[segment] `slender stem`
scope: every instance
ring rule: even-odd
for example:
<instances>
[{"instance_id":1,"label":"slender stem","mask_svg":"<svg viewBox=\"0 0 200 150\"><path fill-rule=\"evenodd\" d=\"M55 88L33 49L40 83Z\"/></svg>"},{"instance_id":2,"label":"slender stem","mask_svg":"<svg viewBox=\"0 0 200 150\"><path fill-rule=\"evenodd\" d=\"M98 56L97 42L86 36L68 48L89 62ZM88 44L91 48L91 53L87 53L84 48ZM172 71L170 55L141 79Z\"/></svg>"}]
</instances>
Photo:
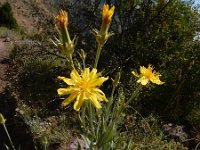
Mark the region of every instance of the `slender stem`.
<instances>
[{"instance_id":1,"label":"slender stem","mask_svg":"<svg viewBox=\"0 0 200 150\"><path fill-rule=\"evenodd\" d=\"M9 134L6 126L4 122L3 124L2 124L4 129L6 133L10 143L13 149L14 150L16 150L13 143Z\"/></svg>"},{"instance_id":2,"label":"slender stem","mask_svg":"<svg viewBox=\"0 0 200 150\"><path fill-rule=\"evenodd\" d=\"M115 112L115 116L113 117L112 115L112 118L114 118L113 121L111 119L109 123L110 125L112 122L117 122L119 118L120 120L120 117L118 117L127 107L132 100L137 97L142 88L142 85L139 85L136 90L132 93L131 97L129 98L127 102L121 104L121 105L118 110L118 111Z\"/></svg>"},{"instance_id":3,"label":"slender stem","mask_svg":"<svg viewBox=\"0 0 200 150\"><path fill-rule=\"evenodd\" d=\"M114 93L116 88L116 86L113 86L111 94L111 98L110 99L111 103L109 104L112 104L113 100Z\"/></svg>"},{"instance_id":4,"label":"slender stem","mask_svg":"<svg viewBox=\"0 0 200 150\"><path fill-rule=\"evenodd\" d=\"M61 32L62 36L62 41L63 43L62 44L64 48L64 51L67 55L70 65L71 68L74 69L75 69L72 57L73 49L71 51L70 47L69 49L66 47L71 46L72 41L71 41L69 33L67 27L63 27L65 28L62 28Z\"/></svg>"},{"instance_id":5,"label":"slender stem","mask_svg":"<svg viewBox=\"0 0 200 150\"><path fill-rule=\"evenodd\" d=\"M47 137L44 137L44 150L47 150L48 144L48 142Z\"/></svg>"},{"instance_id":6,"label":"slender stem","mask_svg":"<svg viewBox=\"0 0 200 150\"><path fill-rule=\"evenodd\" d=\"M140 86L134 91L129 99L126 103L125 105L127 106L133 99L137 97L137 96L141 90L142 89L142 85L138 85Z\"/></svg>"},{"instance_id":7,"label":"slender stem","mask_svg":"<svg viewBox=\"0 0 200 150\"><path fill-rule=\"evenodd\" d=\"M105 115L106 121L107 123L110 115L109 114L111 113L112 116L113 112L112 114L111 111L112 113L111 107L113 104L113 98L116 87L117 86L113 86L111 93L111 97L108 103L106 110L106 115L105 113L106 117ZM113 117L111 117L111 118L112 118Z\"/></svg>"},{"instance_id":8,"label":"slender stem","mask_svg":"<svg viewBox=\"0 0 200 150\"><path fill-rule=\"evenodd\" d=\"M81 128L82 128L84 134L87 133L85 129L86 129L86 125L85 122L86 124L85 117L86 117L85 112L86 105L85 103L83 108L82 108L80 113L79 114L81 124Z\"/></svg>"},{"instance_id":9,"label":"slender stem","mask_svg":"<svg viewBox=\"0 0 200 150\"><path fill-rule=\"evenodd\" d=\"M87 105L89 105L88 109L89 107L89 120L92 134L94 135L92 135L94 139L95 137L95 135L93 123L93 112L94 114L93 110L91 102Z\"/></svg>"},{"instance_id":10,"label":"slender stem","mask_svg":"<svg viewBox=\"0 0 200 150\"><path fill-rule=\"evenodd\" d=\"M85 69L85 59L82 60L83 65L83 69Z\"/></svg>"},{"instance_id":11,"label":"slender stem","mask_svg":"<svg viewBox=\"0 0 200 150\"><path fill-rule=\"evenodd\" d=\"M98 62L102 48L103 46L100 44L98 44L96 56L95 61L94 68L97 68Z\"/></svg>"},{"instance_id":12,"label":"slender stem","mask_svg":"<svg viewBox=\"0 0 200 150\"><path fill-rule=\"evenodd\" d=\"M44 150L47 150L47 144L45 144Z\"/></svg>"},{"instance_id":13,"label":"slender stem","mask_svg":"<svg viewBox=\"0 0 200 150\"><path fill-rule=\"evenodd\" d=\"M66 27L66 31L67 43L71 43L71 39L67 28Z\"/></svg>"},{"instance_id":14,"label":"slender stem","mask_svg":"<svg viewBox=\"0 0 200 150\"><path fill-rule=\"evenodd\" d=\"M68 57L70 66L72 69L75 69L72 57L71 53Z\"/></svg>"}]
</instances>

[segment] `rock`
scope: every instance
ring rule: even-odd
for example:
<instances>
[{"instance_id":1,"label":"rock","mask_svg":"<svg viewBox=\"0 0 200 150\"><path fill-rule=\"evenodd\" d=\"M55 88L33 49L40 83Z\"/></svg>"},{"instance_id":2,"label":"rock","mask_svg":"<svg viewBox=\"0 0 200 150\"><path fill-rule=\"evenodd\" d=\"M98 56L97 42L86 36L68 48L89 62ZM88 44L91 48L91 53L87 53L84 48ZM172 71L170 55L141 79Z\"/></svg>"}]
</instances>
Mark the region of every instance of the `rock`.
<instances>
[{"instance_id":1,"label":"rock","mask_svg":"<svg viewBox=\"0 0 200 150\"><path fill-rule=\"evenodd\" d=\"M7 37L2 41L5 42L10 42L12 40L8 37Z\"/></svg>"},{"instance_id":2,"label":"rock","mask_svg":"<svg viewBox=\"0 0 200 150\"><path fill-rule=\"evenodd\" d=\"M0 63L3 64L8 64L12 61L8 58L3 58L5 59L0 60Z\"/></svg>"},{"instance_id":3,"label":"rock","mask_svg":"<svg viewBox=\"0 0 200 150\"><path fill-rule=\"evenodd\" d=\"M164 124L163 127L163 131L166 136L170 139L172 138L173 139L176 141L181 143L185 145L183 146L189 147L189 149L191 149L195 148L195 147L198 143L198 141L196 141L197 137L197 133L198 133L195 128L190 125L186 124L182 125L178 125L171 123L167 123L169 124Z\"/></svg>"},{"instance_id":4,"label":"rock","mask_svg":"<svg viewBox=\"0 0 200 150\"><path fill-rule=\"evenodd\" d=\"M187 140L189 137L189 136L184 130L184 126L182 125L177 125L170 123L166 124L163 125L164 132L166 135L179 141L179 142L183 142Z\"/></svg>"},{"instance_id":5,"label":"rock","mask_svg":"<svg viewBox=\"0 0 200 150\"><path fill-rule=\"evenodd\" d=\"M85 142L81 139L77 138L70 144L69 149L70 150L77 150L80 145L81 149L81 150L85 150L86 148Z\"/></svg>"}]
</instances>

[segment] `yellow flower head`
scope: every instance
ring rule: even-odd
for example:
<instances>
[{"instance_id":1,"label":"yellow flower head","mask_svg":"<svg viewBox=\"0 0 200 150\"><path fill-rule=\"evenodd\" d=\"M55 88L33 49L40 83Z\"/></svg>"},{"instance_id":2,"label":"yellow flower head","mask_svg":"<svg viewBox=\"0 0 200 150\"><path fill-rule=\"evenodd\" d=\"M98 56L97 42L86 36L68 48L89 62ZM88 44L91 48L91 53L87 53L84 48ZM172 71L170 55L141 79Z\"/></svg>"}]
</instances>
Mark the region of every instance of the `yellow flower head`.
<instances>
[{"instance_id":1,"label":"yellow flower head","mask_svg":"<svg viewBox=\"0 0 200 150\"><path fill-rule=\"evenodd\" d=\"M68 13L65 11L61 10L59 13L59 15L55 17L56 20L58 24L62 27L66 27L68 24Z\"/></svg>"},{"instance_id":2,"label":"yellow flower head","mask_svg":"<svg viewBox=\"0 0 200 150\"><path fill-rule=\"evenodd\" d=\"M71 78L67 78L59 76L58 79L60 79L64 81L67 85L70 85L66 88L59 88L57 91L59 96L66 95L70 95L62 102L62 106L66 106L74 100L76 99L76 101L74 105L74 109L78 112L82 104L85 100L89 100L93 103L96 108L101 108L101 106L98 100L101 101L107 101L105 94L101 91L98 87L102 85L104 81L108 80L109 79L104 77L100 77L101 75L101 73L97 73L97 69L92 69L91 73L89 68L85 68L81 75L75 69L73 70L72 71L70 75Z\"/></svg>"},{"instance_id":3,"label":"yellow flower head","mask_svg":"<svg viewBox=\"0 0 200 150\"><path fill-rule=\"evenodd\" d=\"M143 67L145 66L140 66L140 75L139 75L134 71L132 71L132 74L139 78L137 81L137 82L143 84L141 85L145 85L151 81L153 83L160 85L164 84L164 82L160 81L159 76L162 76L157 72L152 70L155 69L150 65L149 64L148 68Z\"/></svg>"},{"instance_id":4,"label":"yellow flower head","mask_svg":"<svg viewBox=\"0 0 200 150\"><path fill-rule=\"evenodd\" d=\"M108 4L104 4L102 14L102 19L104 24L106 25L110 24L113 14L114 14L115 6L112 6L109 10L109 5Z\"/></svg>"}]
</instances>

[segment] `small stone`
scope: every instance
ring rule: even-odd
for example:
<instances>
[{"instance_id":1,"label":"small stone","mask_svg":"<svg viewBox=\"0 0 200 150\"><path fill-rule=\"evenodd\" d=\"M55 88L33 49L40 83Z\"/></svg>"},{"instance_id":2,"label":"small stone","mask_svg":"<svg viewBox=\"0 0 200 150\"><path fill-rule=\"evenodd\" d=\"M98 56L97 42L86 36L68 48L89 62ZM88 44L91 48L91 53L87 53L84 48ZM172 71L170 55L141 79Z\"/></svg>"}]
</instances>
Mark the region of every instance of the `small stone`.
<instances>
[{"instance_id":1,"label":"small stone","mask_svg":"<svg viewBox=\"0 0 200 150\"><path fill-rule=\"evenodd\" d=\"M12 40L8 37L6 37L3 42L10 42Z\"/></svg>"}]
</instances>

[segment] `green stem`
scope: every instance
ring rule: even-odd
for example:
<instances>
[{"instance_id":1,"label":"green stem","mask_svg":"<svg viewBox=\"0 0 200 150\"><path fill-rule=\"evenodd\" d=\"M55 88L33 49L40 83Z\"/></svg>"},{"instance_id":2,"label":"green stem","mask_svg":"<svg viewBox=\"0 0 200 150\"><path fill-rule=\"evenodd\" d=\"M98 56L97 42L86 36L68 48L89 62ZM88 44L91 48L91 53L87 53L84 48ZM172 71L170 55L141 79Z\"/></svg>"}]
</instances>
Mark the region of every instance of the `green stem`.
<instances>
[{"instance_id":1,"label":"green stem","mask_svg":"<svg viewBox=\"0 0 200 150\"><path fill-rule=\"evenodd\" d=\"M114 91L115 93L116 86L113 86L111 93L111 97L108 103L106 110L106 114L105 119L106 117L106 121L107 123L110 115L109 114L110 112L112 116L112 114L111 111L112 113L111 107L113 103Z\"/></svg>"},{"instance_id":2,"label":"green stem","mask_svg":"<svg viewBox=\"0 0 200 150\"><path fill-rule=\"evenodd\" d=\"M92 134L93 138L95 138L95 135L93 123L93 112L94 114L91 102L87 105L89 105L89 120Z\"/></svg>"},{"instance_id":3,"label":"green stem","mask_svg":"<svg viewBox=\"0 0 200 150\"><path fill-rule=\"evenodd\" d=\"M47 150L48 144L48 142L47 137L44 137L44 150Z\"/></svg>"},{"instance_id":4,"label":"green stem","mask_svg":"<svg viewBox=\"0 0 200 150\"><path fill-rule=\"evenodd\" d=\"M75 69L72 57L71 53L68 57L70 66L72 69Z\"/></svg>"},{"instance_id":5,"label":"green stem","mask_svg":"<svg viewBox=\"0 0 200 150\"><path fill-rule=\"evenodd\" d=\"M94 68L97 68L98 62L102 48L103 46L100 44L98 44L98 46L95 60Z\"/></svg>"},{"instance_id":6,"label":"green stem","mask_svg":"<svg viewBox=\"0 0 200 150\"><path fill-rule=\"evenodd\" d=\"M138 85L140 86L134 91L129 99L125 104L127 106L133 99L137 97L143 86L142 85Z\"/></svg>"},{"instance_id":7,"label":"green stem","mask_svg":"<svg viewBox=\"0 0 200 150\"><path fill-rule=\"evenodd\" d=\"M128 100L128 101L124 103L123 102L116 113L115 111L115 116L111 118L114 118L112 122L112 120L108 123L111 124L113 122L118 122L118 119L120 119L120 117L118 117L127 107L131 101L137 97L142 88L142 85L139 85L139 87L137 87L137 89L133 92L131 96Z\"/></svg>"},{"instance_id":8,"label":"green stem","mask_svg":"<svg viewBox=\"0 0 200 150\"><path fill-rule=\"evenodd\" d=\"M67 43L71 43L71 39L67 28L66 27L66 31Z\"/></svg>"},{"instance_id":9,"label":"green stem","mask_svg":"<svg viewBox=\"0 0 200 150\"><path fill-rule=\"evenodd\" d=\"M79 115L81 124L81 128L82 128L84 134L88 133L87 132L85 129L86 129L86 125L85 122L86 124L85 117L86 117L85 112L86 104L84 104L84 106L81 110L80 114Z\"/></svg>"},{"instance_id":10,"label":"green stem","mask_svg":"<svg viewBox=\"0 0 200 150\"><path fill-rule=\"evenodd\" d=\"M61 30L61 32L63 44L66 43L70 43L71 41L70 36L68 30L68 28L66 27L62 27Z\"/></svg>"},{"instance_id":11,"label":"green stem","mask_svg":"<svg viewBox=\"0 0 200 150\"><path fill-rule=\"evenodd\" d=\"M84 58L82 62L83 64L83 69L85 69L85 60Z\"/></svg>"},{"instance_id":12,"label":"green stem","mask_svg":"<svg viewBox=\"0 0 200 150\"><path fill-rule=\"evenodd\" d=\"M10 143L13 149L14 150L16 150L13 143L9 134L6 126L4 122L3 124L2 124L4 129L6 133Z\"/></svg>"},{"instance_id":13,"label":"green stem","mask_svg":"<svg viewBox=\"0 0 200 150\"><path fill-rule=\"evenodd\" d=\"M116 87L117 86L113 86L111 94L110 103L111 101L110 106L113 102L113 98Z\"/></svg>"}]
</instances>

